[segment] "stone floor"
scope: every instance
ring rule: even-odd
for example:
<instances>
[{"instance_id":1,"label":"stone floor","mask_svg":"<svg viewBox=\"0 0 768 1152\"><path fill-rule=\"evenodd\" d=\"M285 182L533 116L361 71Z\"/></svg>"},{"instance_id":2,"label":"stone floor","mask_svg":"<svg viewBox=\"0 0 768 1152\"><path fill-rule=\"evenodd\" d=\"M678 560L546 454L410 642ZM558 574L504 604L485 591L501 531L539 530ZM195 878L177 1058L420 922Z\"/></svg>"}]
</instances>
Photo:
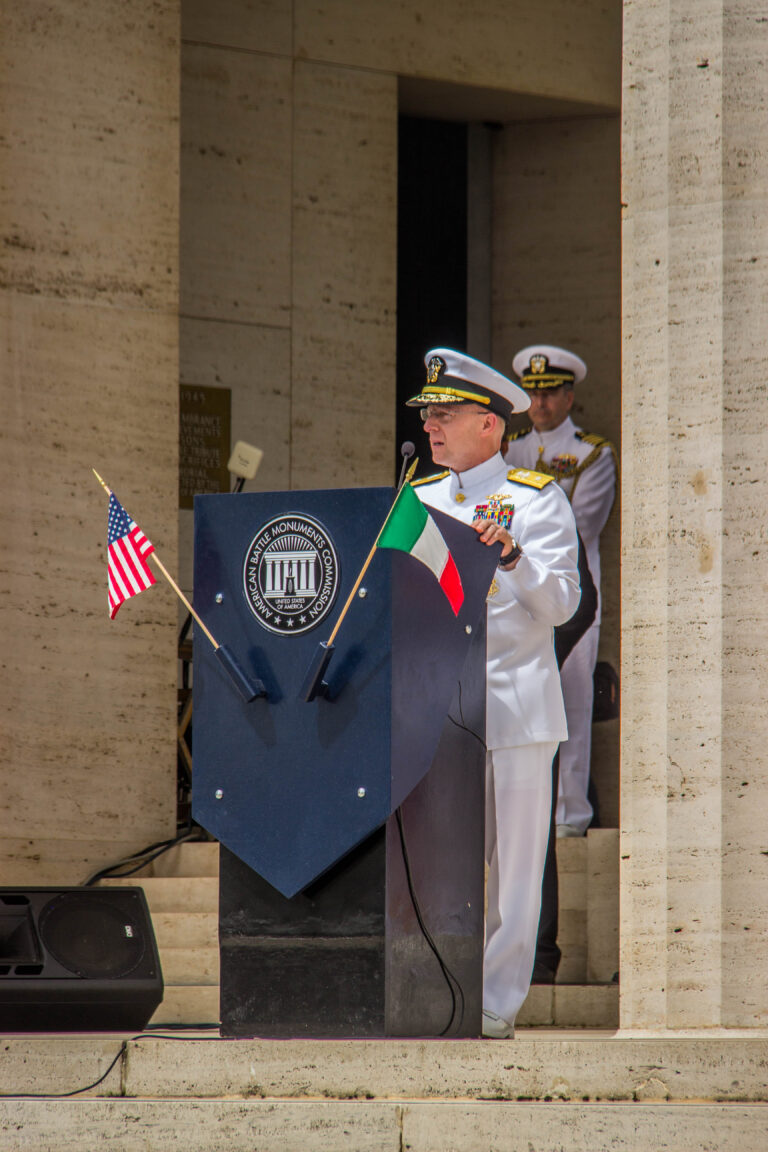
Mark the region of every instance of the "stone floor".
<instances>
[{"instance_id":1,"label":"stone floor","mask_svg":"<svg viewBox=\"0 0 768 1152\"><path fill-rule=\"evenodd\" d=\"M508 1041L373 1040L369 1041L303 1041L221 1040L215 1031L190 1034L180 1030L132 1038L119 1035L5 1035L0 1041L0 1147L5 1152L58 1152L66 1148L91 1149L104 1140L111 1152L155 1152L175 1148L311 1152L315 1149L392 1149L416 1152L518 1152L601 1152L604 1148L648 1152L669 1148L685 1152L764 1152L768 1144L768 1034L627 1037L606 1031L560 1032L531 1029Z\"/></svg>"},{"instance_id":2,"label":"stone floor","mask_svg":"<svg viewBox=\"0 0 768 1152\"><path fill-rule=\"evenodd\" d=\"M610 978L618 966L618 841L614 830L598 830L582 840L559 842L562 967L557 985L531 988L513 1040L222 1040L218 1034L217 844L195 844L160 858L141 882L147 894L165 978L165 994L147 1032L140 1034L0 1034L0 1152L60 1152L105 1146L112 1152L163 1152L182 1148L198 1152L334 1152L564 1152L768 1152L768 1032L630 1033L617 1032L619 985Z\"/></svg>"}]
</instances>

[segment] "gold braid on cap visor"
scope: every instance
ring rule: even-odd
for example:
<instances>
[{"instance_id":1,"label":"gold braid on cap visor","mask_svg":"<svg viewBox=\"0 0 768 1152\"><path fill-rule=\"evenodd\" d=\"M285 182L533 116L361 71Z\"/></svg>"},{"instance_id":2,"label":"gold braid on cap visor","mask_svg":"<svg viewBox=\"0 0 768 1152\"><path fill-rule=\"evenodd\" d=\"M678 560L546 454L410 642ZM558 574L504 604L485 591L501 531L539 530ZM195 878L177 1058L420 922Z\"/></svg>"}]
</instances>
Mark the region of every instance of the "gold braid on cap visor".
<instances>
[{"instance_id":1,"label":"gold braid on cap visor","mask_svg":"<svg viewBox=\"0 0 768 1152\"><path fill-rule=\"evenodd\" d=\"M407 402L409 404L423 404L433 402L439 402L451 403L466 400L486 405L491 405L490 397L454 388L434 385L429 384L421 393Z\"/></svg>"},{"instance_id":2,"label":"gold braid on cap visor","mask_svg":"<svg viewBox=\"0 0 768 1152\"><path fill-rule=\"evenodd\" d=\"M522 387L528 390L532 390L559 387L565 384L574 384L574 373L568 373L558 374L554 373L540 374L525 372L522 377L521 382Z\"/></svg>"}]
</instances>

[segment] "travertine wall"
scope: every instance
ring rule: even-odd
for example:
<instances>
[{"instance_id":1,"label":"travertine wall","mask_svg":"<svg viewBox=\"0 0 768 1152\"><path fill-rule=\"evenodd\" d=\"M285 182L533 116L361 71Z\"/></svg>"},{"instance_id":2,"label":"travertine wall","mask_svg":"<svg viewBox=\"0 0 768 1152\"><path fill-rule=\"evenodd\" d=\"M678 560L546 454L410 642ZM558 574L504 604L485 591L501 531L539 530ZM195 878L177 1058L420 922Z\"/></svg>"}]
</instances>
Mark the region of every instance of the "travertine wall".
<instances>
[{"instance_id":1,"label":"travertine wall","mask_svg":"<svg viewBox=\"0 0 768 1152\"><path fill-rule=\"evenodd\" d=\"M764 704L767 606L765 583L768 423L766 298L768 294L768 154L766 135L768 24L763 6L743 0L703 0L695 6L675 0L628 0L625 4L624 129L624 528L623 533L624 645L622 836L621 1014L623 1027L750 1027L768 1024L768 842L766 838L768 717Z\"/></svg>"},{"instance_id":2,"label":"travertine wall","mask_svg":"<svg viewBox=\"0 0 768 1152\"><path fill-rule=\"evenodd\" d=\"M620 450L621 421L619 116L508 124L493 136L493 365L502 371L510 371L515 352L536 341L570 348L582 356L588 366L587 378L577 387L572 418L587 431L605 436ZM599 657L620 668L620 616L619 547L620 501L618 497L601 539L601 557L603 606ZM599 818L603 827L618 827L618 720L593 726L593 774L599 802Z\"/></svg>"},{"instance_id":3,"label":"travertine wall","mask_svg":"<svg viewBox=\"0 0 768 1152\"><path fill-rule=\"evenodd\" d=\"M302 0L219 4L188 0L183 3L181 250L182 378L186 381L233 387L233 435L268 447L255 486L270 488L391 482L395 345L395 267L398 75L493 88L593 106L616 107L618 95L619 6L588 1L503 4L498 0L470 9L460 0L430 0L416 9L379 0L317 5ZM250 380L216 368L233 324L246 327L237 338L242 351L254 341ZM425 157L425 178L436 178L440 159ZM536 46L546 41L548 68L542 69Z\"/></svg>"},{"instance_id":4,"label":"travertine wall","mask_svg":"<svg viewBox=\"0 0 768 1152\"><path fill-rule=\"evenodd\" d=\"M93 464L107 477L171 569L175 567L178 372L177 291L179 17L177 0L3 0L0 50L2 421L0 428L0 701L0 883L78 882L101 863L173 831L175 811L175 601L164 585L149 591L108 622L105 609L105 499L89 472ZM738 1027L766 1023L766 870L764 748L768 746L762 656L765 631L766 285L768 255L765 128L767 23L756 0L625 0L624 98L624 540L622 1022L627 1027ZM233 387L233 431L268 451L259 484L270 487L387 482L393 429L395 165L398 76L534 96L610 109L616 105L616 5L590 0L390 3L294 0L188 0L184 6L182 380ZM563 251L552 239L569 221L547 173L530 160L556 143L586 228L610 187L594 178L609 156L610 119L507 130L495 161L511 175L497 196L500 252ZM584 421L609 434L615 420L613 322L602 295L611 272L594 247L565 246L570 267L591 267L598 281L576 286L556 333L545 280L518 330L513 278L498 280L493 359L500 361L545 321L549 338L589 342ZM514 182L527 165L528 218L516 222Z\"/></svg>"},{"instance_id":5,"label":"travertine wall","mask_svg":"<svg viewBox=\"0 0 768 1152\"><path fill-rule=\"evenodd\" d=\"M232 435L261 447L266 455L251 488L265 490L390 483L394 420L397 89L395 76L293 59L288 5L261 12L257 28L246 9L224 9L214 29L207 5L185 5L183 28L181 238L181 380L232 388ZM180 513L182 571L186 587L192 587L192 512Z\"/></svg>"},{"instance_id":6,"label":"travertine wall","mask_svg":"<svg viewBox=\"0 0 768 1152\"><path fill-rule=\"evenodd\" d=\"M319 5L310 0L294 0L294 42L296 57L408 76L526 93L611 107L616 103L617 64L620 51L620 13L609 0L505 0L426 0L418 4L393 4L385 0L331 0Z\"/></svg>"},{"instance_id":7,"label":"travertine wall","mask_svg":"<svg viewBox=\"0 0 768 1152\"><path fill-rule=\"evenodd\" d=\"M617 107L618 0L522 0L511 7L502 1L429 0L417 7L376 0L318 5L305 0L183 0L110 0L4 0L0 71L3 364L4 415L0 499L3 585L2 772L0 879L78 881L98 865L174 830L176 602L164 584L125 606L114 623L105 619L105 499L88 470L97 466L175 571L178 380L232 388L232 433L266 450L257 488L390 483L395 392L396 170L399 77L453 86L453 98L478 120L488 92L594 110ZM191 515L181 520L182 582L190 588ZM440 172L425 157L425 179ZM180 218L181 275L176 254Z\"/></svg>"},{"instance_id":8,"label":"travertine wall","mask_svg":"<svg viewBox=\"0 0 768 1152\"><path fill-rule=\"evenodd\" d=\"M184 0L182 11L181 380L232 388L232 434L265 449L263 464L249 488L271 489L392 483L395 375L398 76L468 85L463 115L484 118L477 89L513 92L585 107L618 106L620 4L556 0L508 5L496 0L470 9L460 0L431 0L417 7L365 0L355 4L228 0L214 7L203 0ZM183 583L191 588L192 512L180 513L180 541ZM425 157L425 179L439 179L440 157ZM541 68L538 45L546 41L548 68Z\"/></svg>"},{"instance_id":9,"label":"travertine wall","mask_svg":"<svg viewBox=\"0 0 768 1152\"><path fill-rule=\"evenodd\" d=\"M90 472L93 465L108 480L172 569L176 553L177 445L178 12L171 0L66 0L18 3L3 2L0 47L0 222L3 252L0 297L2 417L0 424L0 708L0 884L80 883L97 867L175 831L175 601L168 588L152 588L109 621L106 606L106 497Z\"/></svg>"}]
</instances>

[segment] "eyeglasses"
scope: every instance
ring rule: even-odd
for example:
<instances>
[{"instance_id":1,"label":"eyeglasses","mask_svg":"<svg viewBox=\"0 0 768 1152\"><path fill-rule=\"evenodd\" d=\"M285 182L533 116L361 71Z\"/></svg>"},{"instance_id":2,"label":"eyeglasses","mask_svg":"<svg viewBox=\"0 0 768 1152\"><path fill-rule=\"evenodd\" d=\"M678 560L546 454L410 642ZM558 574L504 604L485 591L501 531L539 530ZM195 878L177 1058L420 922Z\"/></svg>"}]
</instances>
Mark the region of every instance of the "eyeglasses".
<instances>
[{"instance_id":1,"label":"eyeglasses","mask_svg":"<svg viewBox=\"0 0 768 1152\"><path fill-rule=\"evenodd\" d=\"M441 425L445 425L453 421L460 411L470 414L482 415L486 415L486 412L480 409L471 409L463 405L456 405L448 409L440 408L436 408L430 405L419 410L420 417L423 423L425 423L430 420Z\"/></svg>"}]
</instances>

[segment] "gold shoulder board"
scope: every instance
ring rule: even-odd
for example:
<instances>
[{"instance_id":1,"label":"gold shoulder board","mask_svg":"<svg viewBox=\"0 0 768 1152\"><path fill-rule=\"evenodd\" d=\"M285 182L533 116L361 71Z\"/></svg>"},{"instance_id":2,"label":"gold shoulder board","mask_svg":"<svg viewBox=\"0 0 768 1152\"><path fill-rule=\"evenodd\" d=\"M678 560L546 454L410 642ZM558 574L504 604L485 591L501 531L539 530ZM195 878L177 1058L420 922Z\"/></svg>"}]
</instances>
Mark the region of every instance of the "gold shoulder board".
<instances>
[{"instance_id":1,"label":"gold shoulder board","mask_svg":"<svg viewBox=\"0 0 768 1152\"><path fill-rule=\"evenodd\" d=\"M607 445L613 450L613 447L607 439L596 434L592 434L581 431L576 431L576 437L582 441L597 447L601 447Z\"/></svg>"},{"instance_id":2,"label":"gold shoulder board","mask_svg":"<svg viewBox=\"0 0 768 1152\"><path fill-rule=\"evenodd\" d=\"M510 470L507 475L508 480L541 489L553 481L553 477L533 470L515 468Z\"/></svg>"},{"instance_id":3,"label":"gold shoulder board","mask_svg":"<svg viewBox=\"0 0 768 1152\"><path fill-rule=\"evenodd\" d=\"M444 478L450 474L450 470L445 470L445 471L419 479L411 481L411 485L414 487L435 482Z\"/></svg>"},{"instance_id":4,"label":"gold shoulder board","mask_svg":"<svg viewBox=\"0 0 768 1152\"><path fill-rule=\"evenodd\" d=\"M532 430L532 426L530 427L521 429L512 433L508 438L510 442L518 440L523 438L529 434Z\"/></svg>"}]
</instances>

